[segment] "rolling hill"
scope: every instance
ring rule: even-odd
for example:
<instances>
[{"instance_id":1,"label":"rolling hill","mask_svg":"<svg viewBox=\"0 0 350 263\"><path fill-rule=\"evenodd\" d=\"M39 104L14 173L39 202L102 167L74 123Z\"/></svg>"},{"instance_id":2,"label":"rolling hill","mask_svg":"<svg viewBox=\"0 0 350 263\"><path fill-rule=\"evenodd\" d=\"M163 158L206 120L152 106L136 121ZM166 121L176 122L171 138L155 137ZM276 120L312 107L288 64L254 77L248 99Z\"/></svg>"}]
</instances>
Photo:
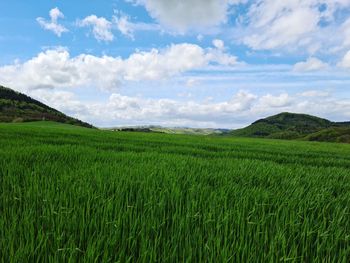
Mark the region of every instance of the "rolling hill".
<instances>
[{"instance_id":1,"label":"rolling hill","mask_svg":"<svg viewBox=\"0 0 350 263\"><path fill-rule=\"evenodd\" d=\"M267 118L258 120L245 128L232 131L231 135L242 137L255 137L260 138L283 139L298 139L314 141L345 142L350 143L350 122L333 122L329 120L309 115L284 112Z\"/></svg>"},{"instance_id":2,"label":"rolling hill","mask_svg":"<svg viewBox=\"0 0 350 263\"><path fill-rule=\"evenodd\" d=\"M15 91L6 87L0 86L0 122L18 122L39 121L46 120L86 127L91 128L94 127L89 124L68 116L24 94Z\"/></svg>"}]
</instances>

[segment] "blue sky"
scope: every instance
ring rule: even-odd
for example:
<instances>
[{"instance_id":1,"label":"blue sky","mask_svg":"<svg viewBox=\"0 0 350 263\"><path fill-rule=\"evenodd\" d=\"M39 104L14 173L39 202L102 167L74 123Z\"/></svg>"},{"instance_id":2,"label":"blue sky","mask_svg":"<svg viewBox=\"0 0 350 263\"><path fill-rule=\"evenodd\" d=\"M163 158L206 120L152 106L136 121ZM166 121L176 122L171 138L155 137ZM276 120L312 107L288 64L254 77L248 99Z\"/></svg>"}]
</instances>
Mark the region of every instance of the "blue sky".
<instances>
[{"instance_id":1,"label":"blue sky","mask_svg":"<svg viewBox=\"0 0 350 263\"><path fill-rule=\"evenodd\" d=\"M263 117L285 111L309 113L334 120L350 120L350 0L290 0L286 1L264 0L150 0L29 1L5 0L0 2L0 84L25 93L68 114L102 127L130 125L148 125L237 128Z\"/></svg>"}]
</instances>

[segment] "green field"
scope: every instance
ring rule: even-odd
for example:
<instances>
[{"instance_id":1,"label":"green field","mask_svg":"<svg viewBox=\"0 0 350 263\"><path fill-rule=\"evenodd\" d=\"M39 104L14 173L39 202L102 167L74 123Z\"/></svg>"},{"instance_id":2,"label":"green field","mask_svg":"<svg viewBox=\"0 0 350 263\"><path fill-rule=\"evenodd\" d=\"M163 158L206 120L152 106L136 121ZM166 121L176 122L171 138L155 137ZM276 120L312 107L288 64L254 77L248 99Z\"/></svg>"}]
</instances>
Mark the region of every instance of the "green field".
<instances>
[{"instance_id":1,"label":"green field","mask_svg":"<svg viewBox=\"0 0 350 263\"><path fill-rule=\"evenodd\" d=\"M350 145L323 143L205 136L174 135L153 133L121 132L102 131L46 122L15 124L0 124L0 262L255 262L349 262L350 256Z\"/></svg>"}]
</instances>

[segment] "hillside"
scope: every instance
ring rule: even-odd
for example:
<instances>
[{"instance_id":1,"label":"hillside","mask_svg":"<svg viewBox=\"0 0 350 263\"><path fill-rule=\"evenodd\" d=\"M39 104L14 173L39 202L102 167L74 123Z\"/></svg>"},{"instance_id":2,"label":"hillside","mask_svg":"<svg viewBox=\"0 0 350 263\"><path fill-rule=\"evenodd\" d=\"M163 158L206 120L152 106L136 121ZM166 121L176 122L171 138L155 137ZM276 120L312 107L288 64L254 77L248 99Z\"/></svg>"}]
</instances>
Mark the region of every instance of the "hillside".
<instances>
[{"instance_id":1,"label":"hillside","mask_svg":"<svg viewBox=\"0 0 350 263\"><path fill-rule=\"evenodd\" d=\"M350 122L333 122L326 119L304 114L289 113L285 112L263 119L258 120L245 128L232 131L231 134L235 136L246 137L271 138L278 139L301 139L317 141L347 142L350 135Z\"/></svg>"},{"instance_id":2,"label":"hillside","mask_svg":"<svg viewBox=\"0 0 350 263\"><path fill-rule=\"evenodd\" d=\"M43 120L52 121L86 127L92 128L93 126L89 124L68 116L26 95L15 91L11 89L0 86L0 122L18 122L39 121Z\"/></svg>"}]
</instances>

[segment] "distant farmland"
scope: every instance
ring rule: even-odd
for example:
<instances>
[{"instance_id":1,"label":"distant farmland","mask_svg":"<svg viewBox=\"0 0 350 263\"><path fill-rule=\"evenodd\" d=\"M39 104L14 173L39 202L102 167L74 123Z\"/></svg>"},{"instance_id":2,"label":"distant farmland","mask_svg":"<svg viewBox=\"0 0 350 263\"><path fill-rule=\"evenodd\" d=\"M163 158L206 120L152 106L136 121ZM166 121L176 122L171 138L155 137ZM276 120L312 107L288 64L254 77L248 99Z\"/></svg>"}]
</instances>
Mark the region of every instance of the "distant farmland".
<instances>
[{"instance_id":1,"label":"distant farmland","mask_svg":"<svg viewBox=\"0 0 350 263\"><path fill-rule=\"evenodd\" d=\"M350 145L226 137L177 135L150 133L101 131L48 122L15 124L0 124L0 262L11 262L204 262L350 262Z\"/></svg>"}]
</instances>

